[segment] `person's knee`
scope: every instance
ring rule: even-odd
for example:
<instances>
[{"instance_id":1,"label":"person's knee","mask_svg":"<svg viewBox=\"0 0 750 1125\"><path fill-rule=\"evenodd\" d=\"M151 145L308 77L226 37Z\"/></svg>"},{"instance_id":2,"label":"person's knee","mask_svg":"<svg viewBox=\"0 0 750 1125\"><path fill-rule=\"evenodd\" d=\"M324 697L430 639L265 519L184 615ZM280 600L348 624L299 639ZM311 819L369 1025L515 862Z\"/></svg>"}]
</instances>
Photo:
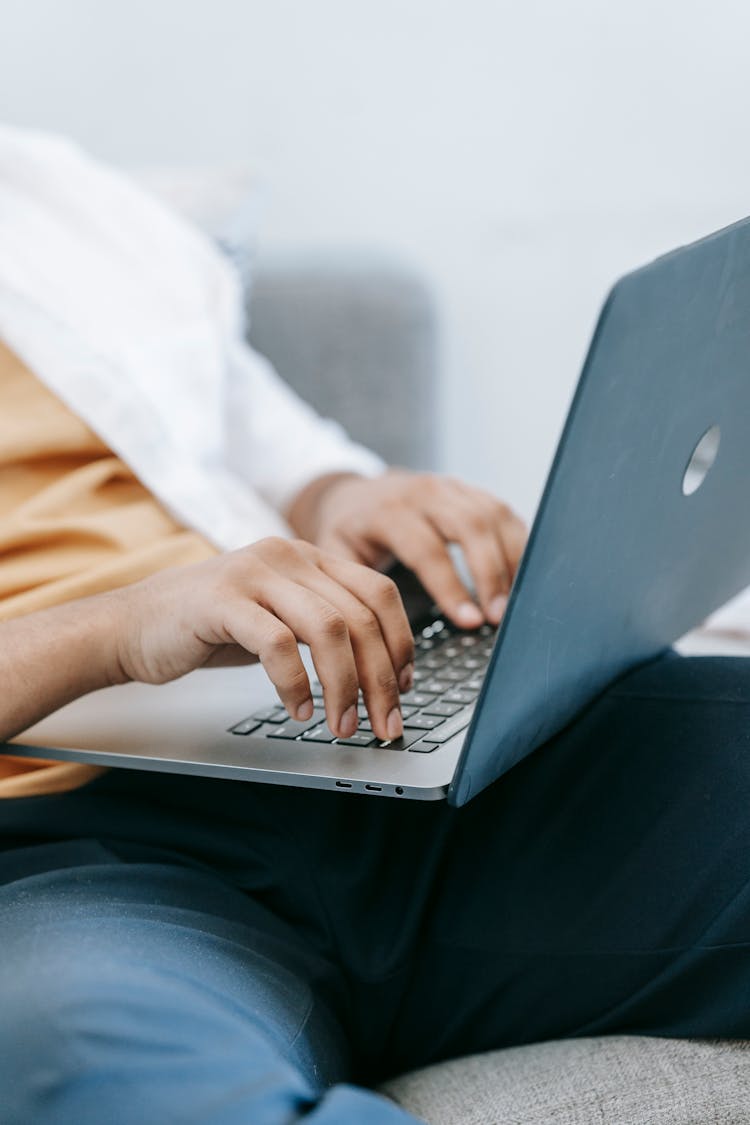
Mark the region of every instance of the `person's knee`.
<instances>
[{"instance_id":1,"label":"person's knee","mask_svg":"<svg viewBox=\"0 0 750 1125\"><path fill-rule=\"evenodd\" d=\"M288 1122L305 1115L320 1096L287 1055L273 1028L201 979L187 976L178 960L150 961L143 947L111 946L107 928L64 926L22 931L17 927L0 960L0 1083L3 1125L121 1125L155 1119L162 1125L175 1125L189 1118L209 1122L220 1116L223 1122Z\"/></svg>"},{"instance_id":2,"label":"person's knee","mask_svg":"<svg viewBox=\"0 0 750 1125\"><path fill-rule=\"evenodd\" d=\"M3 1091L3 1121L10 1125L23 1122L54 1120L48 1111L55 1101L72 1083L86 1076L86 1057L80 1046L85 1038L90 1009L96 1005L97 972L83 972L81 964L56 943L48 943L41 934L30 933L25 949L19 949L19 941L5 948L0 963L0 1087Z\"/></svg>"}]
</instances>

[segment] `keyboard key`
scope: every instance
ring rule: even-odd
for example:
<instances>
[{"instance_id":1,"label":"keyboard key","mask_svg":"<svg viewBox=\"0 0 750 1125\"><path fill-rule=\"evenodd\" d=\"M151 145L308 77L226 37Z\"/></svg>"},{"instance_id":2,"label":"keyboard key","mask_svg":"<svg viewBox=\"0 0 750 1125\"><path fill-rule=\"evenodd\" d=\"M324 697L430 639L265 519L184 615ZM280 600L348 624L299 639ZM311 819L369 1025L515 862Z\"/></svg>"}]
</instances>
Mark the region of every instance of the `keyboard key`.
<instances>
[{"instance_id":1,"label":"keyboard key","mask_svg":"<svg viewBox=\"0 0 750 1125\"><path fill-rule=\"evenodd\" d=\"M259 728L263 723L256 721L253 717L242 721L229 729L229 732L238 735L249 735Z\"/></svg>"},{"instance_id":2,"label":"keyboard key","mask_svg":"<svg viewBox=\"0 0 750 1125\"><path fill-rule=\"evenodd\" d=\"M302 733L302 741L308 741L324 743L331 743L335 740L336 736L327 725L324 723Z\"/></svg>"},{"instance_id":3,"label":"keyboard key","mask_svg":"<svg viewBox=\"0 0 750 1125\"><path fill-rule=\"evenodd\" d=\"M440 677L443 680L449 681L449 684L460 682L467 678L468 673L460 667L446 667L441 670Z\"/></svg>"},{"instance_id":4,"label":"keyboard key","mask_svg":"<svg viewBox=\"0 0 750 1125\"><path fill-rule=\"evenodd\" d=\"M459 689L453 689L445 694L441 702L451 703L466 704L472 703L476 699L477 695L476 691L467 690L465 686Z\"/></svg>"},{"instance_id":5,"label":"keyboard key","mask_svg":"<svg viewBox=\"0 0 750 1125\"><path fill-rule=\"evenodd\" d=\"M470 723L472 716L472 711L464 712L452 720L443 724L438 730L427 733L423 737L425 741L436 743L442 743L447 741L466 728Z\"/></svg>"},{"instance_id":6,"label":"keyboard key","mask_svg":"<svg viewBox=\"0 0 750 1125\"><path fill-rule=\"evenodd\" d=\"M412 690L401 695L402 714L404 714L404 705L412 705L417 708L422 707L433 700L436 693L428 693L421 690Z\"/></svg>"},{"instance_id":7,"label":"keyboard key","mask_svg":"<svg viewBox=\"0 0 750 1125\"><path fill-rule=\"evenodd\" d=\"M375 745L379 748L400 751L406 749L423 736L423 730L404 728L404 732L403 736L397 739L388 741L378 741Z\"/></svg>"},{"instance_id":8,"label":"keyboard key","mask_svg":"<svg viewBox=\"0 0 750 1125\"><path fill-rule=\"evenodd\" d=\"M485 677L475 677L466 681L465 688L469 690L479 692L481 688Z\"/></svg>"},{"instance_id":9,"label":"keyboard key","mask_svg":"<svg viewBox=\"0 0 750 1125\"><path fill-rule=\"evenodd\" d=\"M440 725L444 720L443 718L433 715L419 714L409 719L405 726L409 728L425 730L431 730Z\"/></svg>"},{"instance_id":10,"label":"keyboard key","mask_svg":"<svg viewBox=\"0 0 750 1125\"><path fill-rule=\"evenodd\" d=\"M276 705L260 710L252 715L252 719L259 723L266 722L276 722L280 723L289 717L285 709L280 705Z\"/></svg>"},{"instance_id":11,"label":"keyboard key","mask_svg":"<svg viewBox=\"0 0 750 1125\"><path fill-rule=\"evenodd\" d=\"M479 659L473 657L471 658L466 658L461 661L461 667L470 671L477 669L485 669L487 662L487 658Z\"/></svg>"},{"instance_id":12,"label":"keyboard key","mask_svg":"<svg viewBox=\"0 0 750 1125\"><path fill-rule=\"evenodd\" d=\"M426 693L434 695L439 695L448 690L452 687L452 682L442 678L429 680L424 683L420 686L420 690Z\"/></svg>"},{"instance_id":13,"label":"keyboard key","mask_svg":"<svg viewBox=\"0 0 750 1125\"><path fill-rule=\"evenodd\" d=\"M267 733L269 738L289 740L295 739L314 726L319 725L322 716L319 714L312 719L305 721L300 721L290 720L284 723L280 726Z\"/></svg>"},{"instance_id":14,"label":"keyboard key","mask_svg":"<svg viewBox=\"0 0 750 1125\"><path fill-rule=\"evenodd\" d=\"M439 655L431 655L419 661L420 667L428 669L432 671L442 668L445 664L447 658Z\"/></svg>"},{"instance_id":15,"label":"keyboard key","mask_svg":"<svg viewBox=\"0 0 750 1125\"><path fill-rule=\"evenodd\" d=\"M408 747L409 752L430 753L437 749L437 743L427 743L423 741L420 741Z\"/></svg>"},{"instance_id":16,"label":"keyboard key","mask_svg":"<svg viewBox=\"0 0 750 1125\"><path fill-rule=\"evenodd\" d=\"M313 698L323 698L323 688L319 681L312 681L311 688L311 693Z\"/></svg>"},{"instance_id":17,"label":"keyboard key","mask_svg":"<svg viewBox=\"0 0 750 1125\"><path fill-rule=\"evenodd\" d=\"M371 745L374 740L374 734L370 731L357 731L354 735L345 739L338 739L337 745L365 747Z\"/></svg>"},{"instance_id":18,"label":"keyboard key","mask_svg":"<svg viewBox=\"0 0 750 1125\"><path fill-rule=\"evenodd\" d=\"M461 703L451 703L440 700L424 706L424 714L441 716L445 718L450 718L459 712L462 707Z\"/></svg>"}]
</instances>

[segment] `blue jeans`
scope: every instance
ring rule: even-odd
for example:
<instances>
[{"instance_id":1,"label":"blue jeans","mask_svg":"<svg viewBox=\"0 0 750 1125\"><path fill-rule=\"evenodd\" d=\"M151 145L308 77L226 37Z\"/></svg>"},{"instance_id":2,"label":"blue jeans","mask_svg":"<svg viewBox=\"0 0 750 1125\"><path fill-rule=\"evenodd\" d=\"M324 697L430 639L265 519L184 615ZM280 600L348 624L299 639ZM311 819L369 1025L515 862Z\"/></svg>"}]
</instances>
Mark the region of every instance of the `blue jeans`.
<instances>
[{"instance_id":1,"label":"blue jeans","mask_svg":"<svg viewBox=\"0 0 750 1125\"><path fill-rule=\"evenodd\" d=\"M463 1053L554 1037L618 1033L750 1037L750 661L667 656L618 682L564 732L463 809L237 783L113 770L78 792L0 803L0 1120L6 1125L128 1125L136 1122L276 1125L307 1119L314 1125L389 1125L414 1119L368 1089L384 1076Z\"/></svg>"}]
</instances>

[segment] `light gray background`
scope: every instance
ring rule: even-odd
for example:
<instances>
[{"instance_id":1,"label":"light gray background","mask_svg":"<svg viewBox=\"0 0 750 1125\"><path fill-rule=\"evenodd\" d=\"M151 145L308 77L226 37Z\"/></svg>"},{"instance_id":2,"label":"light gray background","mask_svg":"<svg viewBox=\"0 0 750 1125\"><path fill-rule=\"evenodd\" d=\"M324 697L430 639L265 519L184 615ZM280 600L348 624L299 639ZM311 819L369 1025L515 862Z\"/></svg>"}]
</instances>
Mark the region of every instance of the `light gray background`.
<instances>
[{"instance_id":1,"label":"light gray background","mask_svg":"<svg viewBox=\"0 0 750 1125\"><path fill-rule=\"evenodd\" d=\"M440 390L442 466L504 493L527 515L532 513L603 291L616 274L660 251L750 212L750 148L748 142L750 8L739 0L623 0L618 4L589 0L453 0L20 0L0 0L0 119L70 133L103 157L122 163L250 162L269 190L260 254L282 249L371 246L422 271L435 289L442 313L444 364Z\"/></svg>"}]
</instances>

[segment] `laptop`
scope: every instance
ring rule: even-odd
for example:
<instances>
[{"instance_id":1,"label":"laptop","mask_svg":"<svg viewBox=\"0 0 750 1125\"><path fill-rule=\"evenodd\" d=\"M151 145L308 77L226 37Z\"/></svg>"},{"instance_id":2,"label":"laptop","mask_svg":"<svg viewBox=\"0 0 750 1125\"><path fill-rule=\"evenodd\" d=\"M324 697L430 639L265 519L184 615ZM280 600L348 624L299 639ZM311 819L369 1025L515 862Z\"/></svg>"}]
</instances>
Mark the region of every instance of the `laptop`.
<instances>
[{"instance_id":1,"label":"laptop","mask_svg":"<svg viewBox=\"0 0 750 1125\"><path fill-rule=\"evenodd\" d=\"M656 656L750 582L750 520L746 495L750 473L750 220L745 220L630 273L615 284L602 309L502 623L463 633L451 626L402 567L398 575L416 639L415 685L404 698L404 738L378 743L362 710L362 725L354 738L337 740L325 725L320 686L314 685L316 711L308 723L289 719L260 667L200 670L168 685L130 684L102 690L68 705L14 739L8 749L15 754L326 789L400 799L443 799L460 807L560 731L617 678Z\"/></svg>"}]
</instances>

